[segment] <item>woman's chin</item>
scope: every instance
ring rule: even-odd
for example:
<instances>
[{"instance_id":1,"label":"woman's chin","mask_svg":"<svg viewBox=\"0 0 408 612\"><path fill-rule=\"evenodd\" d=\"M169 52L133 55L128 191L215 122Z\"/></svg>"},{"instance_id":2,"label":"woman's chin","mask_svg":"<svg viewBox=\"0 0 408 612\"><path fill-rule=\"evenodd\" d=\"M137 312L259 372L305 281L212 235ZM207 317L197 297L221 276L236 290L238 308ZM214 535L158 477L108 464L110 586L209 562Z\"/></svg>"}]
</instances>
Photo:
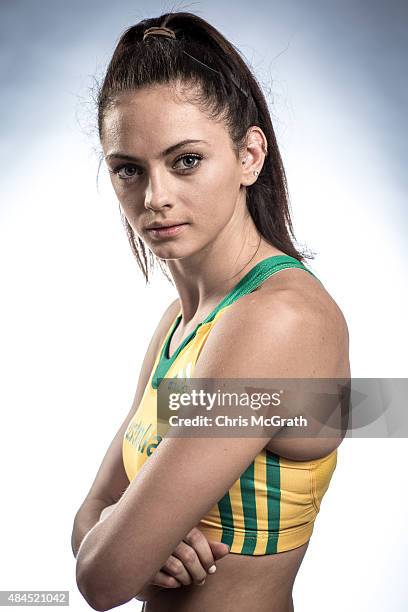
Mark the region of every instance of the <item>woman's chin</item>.
<instances>
[{"instance_id":1,"label":"woman's chin","mask_svg":"<svg viewBox=\"0 0 408 612\"><path fill-rule=\"evenodd\" d=\"M152 252L158 259L167 260L175 260L182 259L189 256L190 252L186 253L184 249L178 248L155 248L149 245L149 247Z\"/></svg>"},{"instance_id":2,"label":"woman's chin","mask_svg":"<svg viewBox=\"0 0 408 612\"><path fill-rule=\"evenodd\" d=\"M181 240L179 243L157 244L158 243L153 244L152 242L146 243L150 250L157 258L165 260L179 260L188 258L194 256L200 249L200 247L192 247L191 245L183 244L182 245Z\"/></svg>"}]
</instances>

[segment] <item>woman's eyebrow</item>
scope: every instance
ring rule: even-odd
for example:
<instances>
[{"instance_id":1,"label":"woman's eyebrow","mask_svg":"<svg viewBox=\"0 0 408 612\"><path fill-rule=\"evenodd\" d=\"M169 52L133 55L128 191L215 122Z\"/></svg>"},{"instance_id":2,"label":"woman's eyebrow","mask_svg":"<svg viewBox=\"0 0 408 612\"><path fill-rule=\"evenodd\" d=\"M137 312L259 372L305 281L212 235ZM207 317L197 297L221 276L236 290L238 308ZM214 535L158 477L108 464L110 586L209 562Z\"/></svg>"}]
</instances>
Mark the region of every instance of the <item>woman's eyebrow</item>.
<instances>
[{"instance_id":1,"label":"woman's eyebrow","mask_svg":"<svg viewBox=\"0 0 408 612\"><path fill-rule=\"evenodd\" d=\"M182 141L167 148L159 154L159 158L163 158L176 150L187 144L196 143L201 143L210 144L204 140L191 139L187 139ZM140 162L142 160L134 156L132 156L118 152L114 152L109 154L105 158L105 160L108 161L112 158L120 158L124 159L128 161Z\"/></svg>"}]
</instances>

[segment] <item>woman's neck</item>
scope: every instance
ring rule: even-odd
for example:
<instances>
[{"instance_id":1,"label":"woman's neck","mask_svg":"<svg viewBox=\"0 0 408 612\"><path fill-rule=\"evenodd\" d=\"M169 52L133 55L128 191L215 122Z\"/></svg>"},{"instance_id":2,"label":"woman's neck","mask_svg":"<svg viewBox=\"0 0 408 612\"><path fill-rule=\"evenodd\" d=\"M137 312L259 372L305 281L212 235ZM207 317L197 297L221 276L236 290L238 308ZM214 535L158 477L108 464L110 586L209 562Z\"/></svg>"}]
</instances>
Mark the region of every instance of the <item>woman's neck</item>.
<instances>
[{"instance_id":1,"label":"woman's neck","mask_svg":"<svg viewBox=\"0 0 408 612\"><path fill-rule=\"evenodd\" d=\"M179 295L183 328L203 319L241 279L252 268L260 261L270 256L283 254L283 252L275 248L258 235L256 240L252 240L245 249L241 243L240 250L224 249L224 253L210 252L203 253L200 258L195 253L195 261L169 260L169 268Z\"/></svg>"}]
</instances>

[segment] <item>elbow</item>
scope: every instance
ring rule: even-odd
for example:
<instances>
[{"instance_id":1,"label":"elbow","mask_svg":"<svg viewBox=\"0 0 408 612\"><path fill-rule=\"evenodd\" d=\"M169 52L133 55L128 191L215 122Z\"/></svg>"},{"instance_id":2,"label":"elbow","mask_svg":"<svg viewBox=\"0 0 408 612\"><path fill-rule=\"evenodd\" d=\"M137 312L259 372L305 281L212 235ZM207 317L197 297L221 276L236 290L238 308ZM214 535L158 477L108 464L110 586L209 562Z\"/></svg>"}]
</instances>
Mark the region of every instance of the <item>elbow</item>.
<instances>
[{"instance_id":1,"label":"elbow","mask_svg":"<svg viewBox=\"0 0 408 612\"><path fill-rule=\"evenodd\" d=\"M112 606L107 605L105 590L109 581L105 580L105 574L102 570L100 562L98 563L98 555L95 550L95 546L91 546L91 540L93 536L93 530L90 530L83 539L77 552L76 561L76 581L78 589L90 607L99 611L109 610Z\"/></svg>"},{"instance_id":2,"label":"elbow","mask_svg":"<svg viewBox=\"0 0 408 612\"><path fill-rule=\"evenodd\" d=\"M112 592L105 593L107 586L111 592L113 590L109 581L105 579L100 571L96 576L94 569L83 562L77 562L76 569L76 582L80 592L90 607L97 611L104 612L120 604L112 602Z\"/></svg>"},{"instance_id":3,"label":"elbow","mask_svg":"<svg viewBox=\"0 0 408 612\"><path fill-rule=\"evenodd\" d=\"M125 585L115 585L113 575L108 578L104 577L100 571L96 577L94 570L93 572L91 567L87 569L77 563L76 576L77 587L90 607L97 611L104 612L126 603L136 596L143 587L136 584L136 589L132 589L126 593L118 591L118 587L122 587Z\"/></svg>"},{"instance_id":4,"label":"elbow","mask_svg":"<svg viewBox=\"0 0 408 612\"><path fill-rule=\"evenodd\" d=\"M77 563L76 570L76 582L79 590L82 595L90 607L98 611L110 610L109 606L107 606L102 593L90 576L81 565Z\"/></svg>"},{"instance_id":5,"label":"elbow","mask_svg":"<svg viewBox=\"0 0 408 612\"><path fill-rule=\"evenodd\" d=\"M108 545L103 546L100 542L104 539L97 531L97 526L87 534L82 542L77 556L76 571L76 581L79 590L89 605L95 610L106 611L128 602L142 589L145 582L142 567L142 560L131 564L131 568L119 557L111 549Z\"/></svg>"}]
</instances>

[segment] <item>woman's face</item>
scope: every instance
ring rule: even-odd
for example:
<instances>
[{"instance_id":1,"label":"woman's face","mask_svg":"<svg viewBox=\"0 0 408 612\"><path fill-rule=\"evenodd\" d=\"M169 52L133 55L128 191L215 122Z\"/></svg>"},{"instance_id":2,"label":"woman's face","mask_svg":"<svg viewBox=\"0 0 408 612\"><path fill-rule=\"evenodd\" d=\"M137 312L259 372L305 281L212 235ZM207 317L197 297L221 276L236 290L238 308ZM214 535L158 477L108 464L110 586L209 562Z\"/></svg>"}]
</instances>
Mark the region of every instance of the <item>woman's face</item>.
<instances>
[{"instance_id":1,"label":"woman's face","mask_svg":"<svg viewBox=\"0 0 408 612\"><path fill-rule=\"evenodd\" d=\"M102 144L113 187L126 217L134 232L139 235L154 254L163 259L180 259L193 255L216 240L228 240L228 232L237 233L245 205L245 190L241 186L242 168L241 161L237 159L224 123L208 119L196 105L186 102L174 95L174 88L168 85L156 85L139 91L122 94L115 105L105 112ZM147 227L158 224L185 224L172 235L158 234Z\"/></svg>"}]
</instances>

